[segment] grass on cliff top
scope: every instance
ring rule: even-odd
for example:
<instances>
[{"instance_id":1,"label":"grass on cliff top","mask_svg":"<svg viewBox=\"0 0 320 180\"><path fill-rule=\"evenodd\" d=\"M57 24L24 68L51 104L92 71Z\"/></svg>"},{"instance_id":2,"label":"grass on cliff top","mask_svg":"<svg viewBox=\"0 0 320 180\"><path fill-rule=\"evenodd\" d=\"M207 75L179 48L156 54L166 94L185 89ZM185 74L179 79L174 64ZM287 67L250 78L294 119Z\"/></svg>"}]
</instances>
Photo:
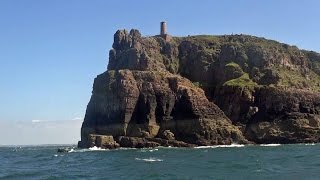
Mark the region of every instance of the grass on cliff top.
<instances>
[{"instance_id":1,"label":"grass on cliff top","mask_svg":"<svg viewBox=\"0 0 320 180\"><path fill-rule=\"evenodd\" d=\"M211 41L219 41L220 40L220 36L212 35L197 35L193 36L189 36L193 38L208 40Z\"/></svg>"},{"instance_id":2,"label":"grass on cliff top","mask_svg":"<svg viewBox=\"0 0 320 180\"><path fill-rule=\"evenodd\" d=\"M278 42L278 41L267 39L263 37L259 37L250 35L240 34L233 34L231 35L197 35L180 38L180 39L184 39L190 41L196 42L200 44L204 44L208 42L219 44L223 44L230 43L236 44L247 47L254 46L269 50L270 51L276 51L280 53L287 53L292 55L299 54L300 50L295 46L290 45Z\"/></svg>"},{"instance_id":3,"label":"grass on cliff top","mask_svg":"<svg viewBox=\"0 0 320 180\"><path fill-rule=\"evenodd\" d=\"M312 71L309 72L304 74L301 72L297 70L291 70L287 68L283 67L275 67L274 70L276 70L278 73L280 77L280 81L278 85L285 87L291 87L301 89L309 89L315 91L320 91L320 76L314 72Z\"/></svg>"},{"instance_id":4,"label":"grass on cliff top","mask_svg":"<svg viewBox=\"0 0 320 180\"><path fill-rule=\"evenodd\" d=\"M244 73L243 75L238 78L229 80L230 81L226 81L223 85L224 86L233 86L242 87L246 87L250 89L253 89L256 85L257 87L257 83L253 82L249 77L249 74L248 73Z\"/></svg>"}]
</instances>

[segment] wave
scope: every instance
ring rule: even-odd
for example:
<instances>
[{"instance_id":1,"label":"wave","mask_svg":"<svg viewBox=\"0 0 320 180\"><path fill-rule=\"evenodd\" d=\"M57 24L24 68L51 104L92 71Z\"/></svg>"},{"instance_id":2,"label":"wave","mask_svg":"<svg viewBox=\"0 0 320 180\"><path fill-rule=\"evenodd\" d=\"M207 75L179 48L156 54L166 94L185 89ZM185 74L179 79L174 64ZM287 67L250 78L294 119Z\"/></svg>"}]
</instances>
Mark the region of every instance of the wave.
<instances>
[{"instance_id":1,"label":"wave","mask_svg":"<svg viewBox=\"0 0 320 180\"><path fill-rule=\"evenodd\" d=\"M158 148L152 149L148 148L144 148L139 151L141 152L152 152L160 150Z\"/></svg>"},{"instance_id":2,"label":"wave","mask_svg":"<svg viewBox=\"0 0 320 180\"><path fill-rule=\"evenodd\" d=\"M104 149L100 147L92 146L94 147L90 147L89 150L94 151L104 151L108 149Z\"/></svg>"},{"instance_id":3,"label":"wave","mask_svg":"<svg viewBox=\"0 0 320 180\"><path fill-rule=\"evenodd\" d=\"M119 148L118 149L119 150L134 150L138 148L135 148L125 147L121 147ZM117 150L117 149L116 149L116 150Z\"/></svg>"},{"instance_id":4,"label":"wave","mask_svg":"<svg viewBox=\"0 0 320 180\"><path fill-rule=\"evenodd\" d=\"M246 145L243 144L232 144L230 145L223 145L205 146L198 146L193 148L198 149L202 149L219 148L233 148L237 147L237 148L241 147L245 147ZM109 149L105 149L98 147L95 146L87 149L83 149L71 148L68 152L70 153L77 152L81 152L100 151L110 151ZM144 148L140 149L140 152L154 152L160 150L158 149L162 149L179 148L177 147L164 147L160 146L156 148ZM273 147L280 146L283 144L260 144L257 146L268 147ZM127 148L121 147L118 149L114 149L117 150L135 150L139 148ZM317 144L315 143L307 143L302 145L313 146ZM251 145L247 145L247 146L249 146Z\"/></svg>"},{"instance_id":5,"label":"wave","mask_svg":"<svg viewBox=\"0 0 320 180\"><path fill-rule=\"evenodd\" d=\"M68 153L75 152L75 150L73 148L69 150Z\"/></svg>"},{"instance_id":6,"label":"wave","mask_svg":"<svg viewBox=\"0 0 320 180\"><path fill-rule=\"evenodd\" d=\"M309 146L313 146L317 144L314 143L307 143L303 145Z\"/></svg>"},{"instance_id":7,"label":"wave","mask_svg":"<svg viewBox=\"0 0 320 180\"><path fill-rule=\"evenodd\" d=\"M154 158L155 157L151 157L149 158L135 158L135 160L149 162L159 162L164 161L162 159Z\"/></svg>"},{"instance_id":8,"label":"wave","mask_svg":"<svg viewBox=\"0 0 320 180\"><path fill-rule=\"evenodd\" d=\"M58 154L54 154L54 158L55 157L61 156L59 157L65 156L61 154L60 155Z\"/></svg>"},{"instance_id":9,"label":"wave","mask_svg":"<svg viewBox=\"0 0 320 180\"><path fill-rule=\"evenodd\" d=\"M246 145L240 144L232 144L230 145L221 145L207 146L201 146L193 147L197 149L214 148L224 148L239 147L243 147Z\"/></svg>"},{"instance_id":10,"label":"wave","mask_svg":"<svg viewBox=\"0 0 320 180\"><path fill-rule=\"evenodd\" d=\"M281 146L281 144L260 144L260 146L269 147Z\"/></svg>"},{"instance_id":11,"label":"wave","mask_svg":"<svg viewBox=\"0 0 320 180\"><path fill-rule=\"evenodd\" d=\"M87 149L76 149L72 148L67 152L69 153L84 152L100 151L109 151L109 149L105 149L98 147L94 146L92 147L91 147Z\"/></svg>"}]
</instances>

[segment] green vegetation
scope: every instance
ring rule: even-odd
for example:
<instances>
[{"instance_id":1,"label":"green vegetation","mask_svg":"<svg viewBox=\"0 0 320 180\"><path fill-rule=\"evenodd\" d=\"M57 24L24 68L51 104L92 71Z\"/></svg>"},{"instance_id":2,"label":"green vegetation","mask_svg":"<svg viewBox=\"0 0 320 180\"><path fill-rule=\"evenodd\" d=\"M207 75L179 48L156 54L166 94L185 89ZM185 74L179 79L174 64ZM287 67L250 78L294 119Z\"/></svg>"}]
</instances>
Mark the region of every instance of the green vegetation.
<instances>
[{"instance_id":1,"label":"green vegetation","mask_svg":"<svg viewBox=\"0 0 320 180\"><path fill-rule=\"evenodd\" d=\"M107 77L107 83L105 84L106 86L106 90L111 91L112 89L112 85L116 80L116 75L117 71L115 70L108 70L107 72L109 77ZM103 89L102 91L104 91Z\"/></svg>"},{"instance_id":2,"label":"green vegetation","mask_svg":"<svg viewBox=\"0 0 320 180\"><path fill-rule=\"evenodd\" d=\"M225 65L227 67L237 68L241 68L237 63L231 62Z\"/></svg>"},{"instance_id":3,"label":"green vegetation","mask_svg":"<svg viewBox=\"0 0 320 180\"><path fill-rule=\"evenodd\" d=\"M320 74L320 54L316 52L312 51L310 51L302 50L302 51L310 60L312 64L312 65L311 69L316 72L319 76Z\"/></svg>"},{"instance_id":4,"label":"green vegetation","mask_svg":"<svg viewBox=\"0 0 320 180\"><path fill-rule=\"evenodd\" d=\"M114 79L115 77L115 72L116 74L115 70L110 70L106 71L108 72L110 79Z\"/></svg>"},{"instance_id":5,"label":"green vegetation","mask_svg":"<svg viewBox=\"0 0 320 180\"><path fill-rule=\"evenodd\" d=\"M169 71L170 72L174 74L176 74L178 72L179 66L179 59L174 57L174 59L173 57L170 63L166 63L166 65L165 63L166 67ZM165 56L164 59L166 58Z\"/></svg>"},{"instance_id":6,"label":"green vegetation","mask_svg":"<svg viewBox=\"0 0 320 180\"><path fill-rule=\"evenodd\" d=\"M183 42L181 50L184 50L180 57L181 61L179 72L188 77L194 75L192 72L211 72L210 70L220 67L221 63L225 63L224 72L225 77L221 78L224 82L217 80L214 82L210 82L214 87L222 83L225 86L230 86L247 87L249 90L261 85L289 88L307 89L320 92L320 54L312 51L299 50L297 47L264 38L241 34L239 35L221 35L217 36L207 35L201 35L175 38L178 42ZM198 78L193 78L195 86L203 88L208 88L204 79Z\"/></svg>"},{"instance_id":7,"label":"green vegetation","mask_svg":"<svg viewBox=\"0 0 320 180\"><path fill-rule=\"evenodd\" d=\"M226 81L223 85L224 86L233 86L242 87L246 87L250 89L253 89L256 85L257 87L257 83L253 82L249 77L249 74L248 73L244 73L243 75L238 78L229 80L230 81Z\"/></svg>"},{"instance_id":8,"label":"green vegetation","mask_svg":"<svg viewBox=\"0 0 320 180\"><path fill-rule=\"evenodd\" d=\"M318 61L313 61L312 64L312 68L316 73L320 75L320 62Z\"/></svg>"},{"instance_id":9,"label":"green vegetation","mask_svg":"<svg viewBox=\"0 0 320 180\"><path fill-rule=\"evenodd\" d=\"M209 43L216 47L220 45L227 44L232 45L236 47L238 46L242 46L246 49L252 47L257 47L258 51L260 47L261 48L270 52L272 52L282 54L299 55L300 51L296 46L291 46L287 44L277 42L277 41L266 39L261 37L257 37L248 35L241 34L237 34L233 35L220 35L216 36L210 35L204 35L190 36L183 39L196 43L200 45L205 45L204 48Z\"/></svg>"},{"instance_id":10,"label":"green vegetation","mask_svg":"<svg viewBox=\"0 0 320 180\"><path fill-rule=\"evenodd\" d=\"M305 89L307 88L311 89L315 91L320 91L320 76L315 73L316 72L311 71L303 73L302 72L298 70L290 69L283 67L275 67L274 70L277 71L280 77L280 81L278 85L280 86L287 87L292 87L301 89L301 88Z\"/></svg>"},{"instance_id":11,"label":"green vegetation","mask_svg":"<svg viewBox=\"0 0 320 180\"><path fill-rule=\"evenodd\" d=\"M220 39L220 37L219 36L207 35L197 35L195 36L191 36L192 38L203 39L201 40L215 41L219 41Z\"/></svg>"},{"instance_id":12,"label":"green vegetation","mask_svg":"<svg viewBox=\"0 0 320 180\"><path fill-rule=\"evenodd\" d=\"M192 82L194 86L199 87L201 86L199 82Z\"/></svg>"},{"instance_id":13,"label":"green vegetation","mask_svg":"<svg viewBox=\"0 0 320 180\"><path fill-rule=\"evenodd\" d=\"M231 62L225 65L225 74L226 80L236 79L242 76L244 73L240 65L236 63L231 61Z\"/></svg>"},{"instance_id":14,"label":"green vegetation","mask_svg":"<svg viewBox=\"0 0 320 180\"><path fill-rule=\"evenodd\" d=\"M205 90L206 89L211 89L215 87L216 85L215 84L211 84L204 82L192 81L194 82L192 82L195 87L201 88Z\"/></svg>"}]
</instances>

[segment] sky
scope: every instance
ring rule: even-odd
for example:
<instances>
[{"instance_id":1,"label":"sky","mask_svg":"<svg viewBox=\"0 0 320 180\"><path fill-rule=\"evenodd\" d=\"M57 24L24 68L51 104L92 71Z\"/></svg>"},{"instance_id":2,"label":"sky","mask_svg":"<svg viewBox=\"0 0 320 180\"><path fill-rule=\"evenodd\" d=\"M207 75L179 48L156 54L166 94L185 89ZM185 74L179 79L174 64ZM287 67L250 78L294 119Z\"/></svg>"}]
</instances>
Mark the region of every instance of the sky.
<instances>
[{"instance_id":1,"label":"sky","mask_svg":"<svg viewBox=\"0 0 320 180\"><path fill-rule=\"evenodd\" d=\"M40 144L75 143L80 137L80 128L91 93L93 81L96 76L106 70L108 62L108 52L112 46L114 33L119 29L139 29L143 36L159 34L160 21L166 21L169 34L176 36L203 34L221 35L226 34L247 34L264 37L293 45L309 50L320 51L320 25L319 21L320 13L320 1L316 0L301 1L295 0L270 0L266 1L254 0L226 0L222 1L214 0L141 0L137 1L127 0L92 0L53 0L0 0L0 144ZM1 137L7 135L5 139Z\"/></svg>"}]
</instances>

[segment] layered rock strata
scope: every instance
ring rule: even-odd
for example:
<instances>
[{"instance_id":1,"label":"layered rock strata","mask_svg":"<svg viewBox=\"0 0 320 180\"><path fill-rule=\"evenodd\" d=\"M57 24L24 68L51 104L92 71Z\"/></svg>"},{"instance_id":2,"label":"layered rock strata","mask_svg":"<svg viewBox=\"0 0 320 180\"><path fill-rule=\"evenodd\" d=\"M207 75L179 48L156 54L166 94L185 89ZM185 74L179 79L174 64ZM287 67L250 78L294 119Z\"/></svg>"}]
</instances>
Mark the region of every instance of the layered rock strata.
<instances>
[{"instance_id":1,"label":"layered rock strata","mask_svg":"<svg viewBox=\"0 0 320 180\"><path fill-rule=\"evenodd\" d=\"M109 59L108 70L95 78L92 94L81 130L81 140L78 145L83 148L98 146L107 148L128 147L144 147L167 146L190 147L202 145L210 145L240 143L289 143L320 142L320 136L320 55L314 52L301 50L295 47L273 41L246 35L173 37L168 41L159 36L149 37L142 37L138 30L120 30L115 33L113 47L109 53Z\"/></svg>"}]
</instances>

